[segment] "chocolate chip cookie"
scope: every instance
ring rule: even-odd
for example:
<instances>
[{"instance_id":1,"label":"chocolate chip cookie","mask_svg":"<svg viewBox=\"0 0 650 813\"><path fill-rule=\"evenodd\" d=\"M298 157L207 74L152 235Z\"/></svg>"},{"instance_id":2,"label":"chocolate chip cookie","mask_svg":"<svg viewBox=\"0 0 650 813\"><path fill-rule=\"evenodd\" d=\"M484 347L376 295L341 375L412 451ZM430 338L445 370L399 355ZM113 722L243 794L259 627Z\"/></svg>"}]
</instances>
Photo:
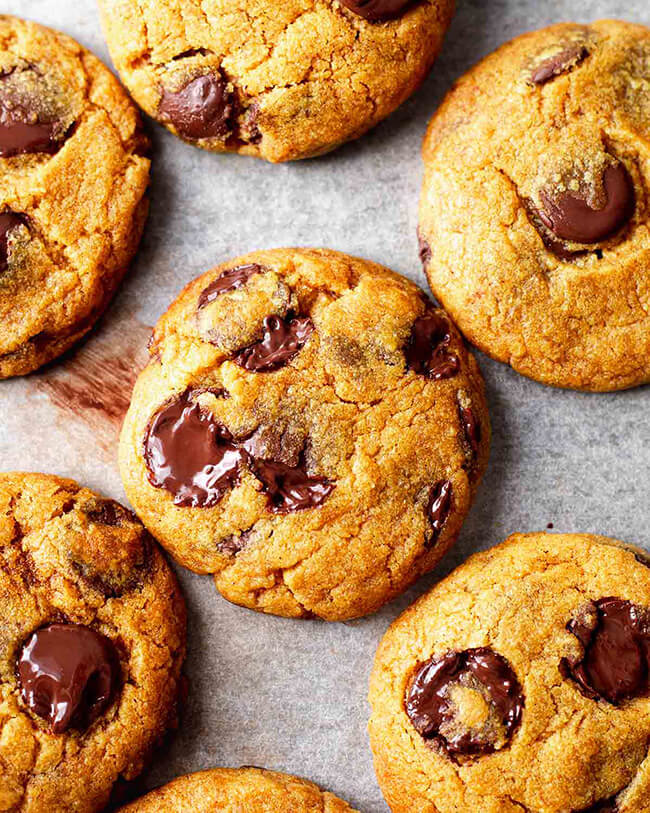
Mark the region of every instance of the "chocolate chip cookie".
<instances>
[{"instance_id":1,"label":"chocolate chip cookie","mask_svg":"<svg viewBox=\"0 0 650 813\"><path fill-rule=\"evenodd\" d=\"M238 769L216 769L184 776L150 793L141 799L123 808L121 813L174 813L178 811L194 811L198 813L275 813L279 811L289 811L293 813L356 813L347 804L329 793L322 791L313 783L288 775L251 767Z\"/></svg>"},{"instance_id":2,"label":"chocolate chip cookie","mask_svg":"<svg viewBox=\"0 0 650 813\"><path fill-rule=\"evenodd\" d=\"M143 109L183 139L207 150L238 152L277 162L319 155L359 136L388 115L414 91L431 68L452 15L454 0L251 0L238 3L201 3L197 0L166 0L154 4L133 0L100 0L103 24L111 54L122 79Z\"/></svg>"},{"instance_id":3,"label":"chocolate chip cookie","mask_svg":"<svg viewBox=\"0 0 650 813\"><path fill-rule=\"evenodd\" d=\"M146 193L149 175L148 145L141 131L138 111L107 68L68 36L10 16L0 15L0 378L28 373L58 356L88 332L107 305L120 282L139 243L147 210Z\"/></svg>"},{"instance_id":4,"label":"chocolate chip cookie","mask_svg":"<svg viewBox=\"0 0 650 813\"><path fill-rule=\"evenodd\" d=\"M650 809L650 572L647 553L603 537L538 533L513 536L492 550L474 556L410 608L390 628L378 650L370 688L371 712L370 733L379 783L393 812L484 813L612 811L619 813L647 813Z\"/></svg>"},{"instance_id":5,"label":"chocolate chip cookie","mask_svg":"<svg viewBox=\"0 0 650 813\"><path fill-rule=\"evenodd\" d=\"M424 265L433 291L469 339L494 358L510 363L517 371L549 385L595 391L618 390L650 381L650 245L648 195L650 168L645 149L650 131L650 29L624 22L602 21L589 26L563 24L517 38L483 61L458 82L431 123L424 144L425 177L420 209L420 241Z\"/></svg>"},{"instance_id":6,"label":"chocolate chip cookie","mask_svg":"<svg viewBox=\"0 0 650 813\"><path fill-rule=\"evenodd\" d=\"M44 474L0 474L0 745L0 810L18 813L90 813L104 808L118 779L130 780L139 774L151 751L174 719L185 643L185 608L176 580L152 539L130 511L70 481Z\"/></svg>"},{"instance_id":7,"label":"chocolate chip cookie","mask_svg":"<svg viewBox=\"0 0 650 813\"><path fill-rule=\"evenodd\" d=\"M300 617L315 615L335 621L371 613L433 567L457 537L488 459L489 421L479 368L446 315L434 307L414 284L385 268L332 251L289 249L259 252L224 264L190 283L158 323L150 346L151 360L137 381L121 436L120 459L124 487L143 522L179 562L197 572L214 574L218 590L230 601L264 612Z\"/></svg>"}]
</instances>

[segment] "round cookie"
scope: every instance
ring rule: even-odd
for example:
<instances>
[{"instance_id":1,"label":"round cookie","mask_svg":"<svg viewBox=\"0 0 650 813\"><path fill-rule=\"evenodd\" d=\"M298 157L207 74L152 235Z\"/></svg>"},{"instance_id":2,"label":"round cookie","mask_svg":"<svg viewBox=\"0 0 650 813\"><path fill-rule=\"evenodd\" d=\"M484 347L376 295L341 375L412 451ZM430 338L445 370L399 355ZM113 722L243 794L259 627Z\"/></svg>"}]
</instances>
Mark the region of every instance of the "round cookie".
<instances>
[{"instance_id":1,"label":"round cookie","mask_svg":"<svg viewBox=\"0 0 650 813\"><path fill-rule=\"evenodd\" d=\"M517 38L487 58L458 82L432 120L424 144L425 177L421 201L419 231L422 259L433 291L470 341L495 358L509 363L519 372L549 385L595 391L618 390L650 381L650 211L648 207L650 112L650 29L622 22L604 21L588 26L562 24Z\"/></svg>"},{"instance_id":2,"label":"round cookie","mask_svg":"<svg viewBox=\"0 0 650 813\"><path fill-rule=\"evenodd\" d=\"M214 574L217 588L229 601L264 612L300 617L315 615L333 621L371 613L433 567L456 539L488 459L489 420L479 368L452 324L413 283L380 266L328 250L288 249L254 253L222 265L190 283L157 324L150 347L151 359L137 382L121 436L120 463L125 490L143 522L180 563L198 572Z\"/></svg>"},{"instance_id":3,"label":"round cookie","mask_svg":"<svg viewBox=\"0 0 650 813\"><path fill-rule=\"evenodd\" d=\"M237 152L278 162L320 155L349 140L357 138L397 108L419 86L434 62L453 12L454 0L248 0L234 5L226 2L201 3L196 0L170 0L146 5L135 0L100 0L104 30L114 62L123 80L142 108L180 137L207 150Z\"/></svg>"},{"instance_id":4,"label":"round cookie","mask_svg":"<svg viewBox=\"0 0 650 813\"><path fill-rule=\"evenodd\" d=\"M356 813L346 803L327 792L323 792L314 784L290 775L250 767L237 769L214 769L181 777L121 809L121 813L180 813L191 810L197 813L237 813L242 810L248 813L276 813L281 810L293 813Z\"/></svg>"},{"instance_id":5,"label":"round cookie","mask_svg":"<svg viewBox=\"0 0 650 813\"><path fill-rule=\"evenodd\" d=\"M96 58L67 36L8 15L0 15L0 378L28 373L58 356L89 331L108 304L127 269L139 242L147 211L146 191L149 177L148 143L142 132L138 111L108 69Z\"/></svg>"},{"instance_id":6,"label":"round cookie","mask_svg":"<svg viewBox=\"0 0 650 813\"><path fill-rule=\"evenodd\" d=\"M87 813L103 809L117 780L137 777L167 728L175 722L185 643L185 606L173 574L156 545L137 519L119 504L103 498L69 480L38 474L0 473L0 610L2 621L0 636L0 809L9 813L64 813L72 810Z\"/></svg>"},{"instance_id":7,"label":"round cookie","mask_svg":"<svg viewBox=\"0 0 650 813\"><path fill-rule=\"evenodd\" d=\"M421 813L514 813L577 813L581 812L646 813L650 810L650 680L650 572L647 553L599 536L537 533L513 536L494 549L473 556L403 614L389 630L379 647L371 680L370 736L379 783L393 813L417 810Z\"/></svg>"}]
</instances>

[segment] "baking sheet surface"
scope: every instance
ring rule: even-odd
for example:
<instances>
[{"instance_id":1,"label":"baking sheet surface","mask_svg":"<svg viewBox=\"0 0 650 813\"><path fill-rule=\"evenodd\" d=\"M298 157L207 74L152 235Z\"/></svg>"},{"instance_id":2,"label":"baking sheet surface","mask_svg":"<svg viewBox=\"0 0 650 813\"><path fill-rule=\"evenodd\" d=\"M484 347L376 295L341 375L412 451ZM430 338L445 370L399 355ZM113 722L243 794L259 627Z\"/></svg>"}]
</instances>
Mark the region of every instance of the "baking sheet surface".
<instances>
[{"instance_id":1,"label":"baking sheet surface","mask_svg":"<svg viewBox=\"0 0 650 813\"><path fill-rule=\"evenodd\" d=\"M153 787L182 773L214 766L252 764L303 775L336 793L366 813L387 813L375 780L366 736L368 676L377 642L393 618L437 579L474 552L499 542L511 532L546 529L603 533L650 549L647 518L649 498L650 394L647 388L613 395L585 395L546 389L479 355L488 388L494 432L491 465L460 540L439 570L373 617L345 624L292 621L263 616L231 605L217 595L210 578L179 571L190 610L188 673L190 692L179 732L157 756L143 787ZM291 165L271 166L245 157L209 155L184 144L149 121L154 150L151 214L141 252L107 319L80 351L41 374L0 384L0 468L51 472L70 477L118 499L125 499L115 461L115 442L126 401L123 371L141 363L148 330L187 281L214 265L253 249L292 245L326 246L381 262L423 284L415 237L421 169L419 150L426 123L454 79L507 38L553 22L618 17L650 25L649 0L554 0L458 0L458 12L432 76L412 99L372 133L326 157ZM108 61L93 0L2 0L0 11L24 16L65 31Z\"/></svg>"}]
</instances>

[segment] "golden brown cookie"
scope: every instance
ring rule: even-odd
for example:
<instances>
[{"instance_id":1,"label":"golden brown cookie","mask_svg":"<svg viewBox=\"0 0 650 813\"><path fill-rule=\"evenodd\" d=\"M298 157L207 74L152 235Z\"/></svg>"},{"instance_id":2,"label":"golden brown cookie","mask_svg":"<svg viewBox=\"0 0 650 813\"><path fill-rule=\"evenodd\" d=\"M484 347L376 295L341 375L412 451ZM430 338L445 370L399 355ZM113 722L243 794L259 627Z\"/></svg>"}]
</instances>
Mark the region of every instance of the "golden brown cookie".
<instances>
[{"instance_id":1,"label":"golden brown cookie","mask_svg":"<svg viewBox=\"0 0 650 813\"><path fill-rule=\"evenodd\" d=\"M288 775L251 767L238 769L217 769L196 773L179 778L121 809L121 813L231 813L305 813L356 813L346 803L327 792L323 792L313 783Z\"/></svg>"},{"instance_id":2,"label":"golden brown cookie","mask_svg":"<svg viewBox=\"0 0 650 813\"><path fill-rule=\"evenodd\" d=\"M647 553L603 537L538 533L513 536L492 550L475 555L406 611L390 628L378 650L370 686L370 734L378 780L393 813L520 813L580 813L648 813L650 809L650 682L650 572Z\"/></svg>"},{"instance_id":3,"label":"golden brown cookie","mask_svg":"<svg viewBox=\"0 0 650 813\"><path fill-rule=\"evenodd\" d=\"M175 717L185 642L185 607L175 577L154 542L132 513L69 480L40 474L0 474L0 810L10 813L89 813L103 809L117 779L131 780L140 773L151 752Z\"/></svg>"},{"instance_id":4,"label":"golden brown cookie","mask_svg":"<svg viewBox=\"0 0 650 813\"><path fill-rule=\"evenodd\" d=\"M432 289L467 337L484 351L538 381L557 386L596 391L618 390L650 381L650 212L648 208L650 113L650 29L624 22L602 21L589 26L565 24L521 36L484 60L457 83L432 121L424 143L425 178L420 209L420 236L423 261Z\"/></svg>"},{"instance_id":5,"label":"golden brown cookie","mask_svg":"<svg viewBox=\"0 0 650 813\"><path fill-rule=\"evenodd\" d=\"M0 14L0 378L28 373L58 356L89 331L107 305L125 273L139 243L147 210L146 192L149 175L146 140L141 131L138 112L107 67L70 38L35 24Z\"/></svg>"},{"instance_id":6,"label":"golden brown cookie","mask_svg":"<svg viewBox=\"0 0 650 813\"><path fill-rule=\"evenodd\" d=\"M248 0L235 4L219 0L164 0L152 4L139 0L100 0L104 29L119 74L141 107L181 138L209 150L238 152L278 162L318 155L359 136L388 115L414 91L431 68L452 15L455 0Z\"/></svg>"},{"instance_id":7,"label":"golden brown cookie","mask_svg":"<svg viewBox=\"0 0 650 813\"><path fill-rule=\"evenodd\" d=\"M287 249L254 253L219 266L188 285L157 325L150 348L151 360L138 379L120 439L120 465L126 491L143 522L180 563L198 572L214 574L218 590L230 601L264 612L300 617L315 615L334 621L373 612L434 566L457 537L487 462L490 430L481 374L453 325L412 282L378 265L328 250Z\"/></svg>"}]
</instances>

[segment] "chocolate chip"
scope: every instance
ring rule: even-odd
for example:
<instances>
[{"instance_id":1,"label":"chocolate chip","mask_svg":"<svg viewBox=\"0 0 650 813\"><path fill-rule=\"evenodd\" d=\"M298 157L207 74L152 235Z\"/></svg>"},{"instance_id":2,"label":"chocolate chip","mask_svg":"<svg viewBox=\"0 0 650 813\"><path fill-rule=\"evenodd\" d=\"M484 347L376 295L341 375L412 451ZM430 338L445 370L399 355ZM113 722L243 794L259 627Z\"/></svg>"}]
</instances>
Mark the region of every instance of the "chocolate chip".
<instances>
[{"instance_id":1,"label":"chocolate chip","mask_svg":"<svg viewBox=\"0 0 650 813\"><path fill-rule=\"evenodd\" d=\"M222 294L235 290L244 286L252 276L265 271L259 264L248 264L224 271L217 279L204 289L199 298L198 305L199 310L216 300Z\"/></svg>"},{"instance_id":2,"label":"chocolate chip","mask_svg":"<svg viewBox=\"0 0 650 813\"><path fill-rule=\"evenodd\" d=\"M247 530L238 535L234 534L224 539L220 540L217 544L217 549L226 556L235 556L243 550L247 545L251 537L252 529Z\"/></svg>"},{"instance_id":3,"label":"chocolate chip","mask_svg":"<svg viewBox=\"0 0 650 813\"><path fill-rule=\"evenodd\" d=\"M487 753L499 750L508 744L521 720L524 704L522 689L508 661L490 648L478 648L457 652L450 652L441 657L431 659L419 668L406 695L406 712L414 727L424 739L435 742L451 755L460 754L465 755Z\"/></svg>"},{"instance_id":4,"label":"chocolate chip","mask_svg":"<svg viewBox=\"0 0 650 813\"><path fill-rule=\"evenodd\" d=\"M471 407L467 407L459 406L459 414L464 434L472 454L476 457L479 452L482 432L480 423Z\"/></svg>"},{"instance_id":5,"label":"chocolate chip","mask_svg":"<svg viewBox=\"0 0 650 813\"><path fill-rule=\"evenodd\" d=\"M532 73L530 81L535 85L542 85L562 74L567 73L585 60L589 53L585 45L579 43L575 43L568 46L554 55L546 59L537 66Z\"/></svg>"},{"instance_id":6,"label":"chocolate chip","mask_svg":"<svg viewBox=\"0 0 650 813\"><path fill-rule=\"evenodd\" d=\"M382 21L395 18L404 13L409 6L413 4L413 0L340 0L341 4L351 11L369 21L373 22Z\"/></svg>"},{"instance_id":7,"label":"chocolate chip","mask_svg":"<svg viewBox=\"0 0 650 813\"><path fill-rule=\"evenodd\" d=\"M194 78L177 91L173 91L163 88L159 111L163 119L172 124L181 136L194 140L213 138L223 138L231 132L229 120L232 113L232 103L227 84L221 76L212 73Z\"/></svg>"},{"instance_id":8,"label":"chocolate chip","mask_svg":"<svg viewBox=\"0 0 650 813\"><path fill-rule=\"evenodd\" d=\"M423 266L426 267L431 262L432 256L432 252L431 247L427 240L423 236L419 226L417 232L420 259Z\"/></svg>"},{"instance_id":9,"label":"chocolate chip","mask_svg":"<svg viewBox=\"0 0 650 813\"><path fill-rule=\"evenodd\" d=\"M9 248L9 238L14 230L25 224L25 219L23 215L10 211L5 211L0 214L0 273L6 271L8 267L10 255Z\"/></svg>"},{"instance_id":10,"label":"chocolate chip","mask_svg":"<svg viewBox=\"0 0 650 813\"><path fill-rule=\"evenodd\" d=\"M61 130L61 123L57 120L50 120L39 107L38 102L32 97L26 82L23 89L18 78L28 72L15 70L0 76L0 157L12 157L20 154L41 153L54 153L59 147L64 135Z\"/></svg>"},{"instance_id":11,"label":"chocolate chip","mask_svg":"<svg viewBox=\"0 0 650 813\"><path fill-rule=\"evenodd\" d=\"M267 495L269 510L274 513L288 513L320 506L336 486L324 477L309 476L303 463L293 466L277 461L257 458L259 451L256 434L237 440L195 401L197 390L188 390L184 394L169 402L152 419L145 435L144 452L149 481L157 488L164 488L174 495L174 503L179 506L210 507L218 503L227 490L239 485L241 466L248 465ZM226 554L238 542L225 540L217 545L224 544Z\"/></svg>"},{"instance_id":12,"label":"chocolate chip","mask_svg":"<svg viewBox=\"0 0 650 813\"><path fill-rule=\"evenodd\" d=\"M604 700L615 705L632 698L647 696L649 692L650 646L650 620L646 610L624 600L608 597L587 606L579 617L568 623L567 628L582 644L584 651L581 658L563 658L559 666L562 675L575 681L581 693L592 700Z\"/></svg>"},{"instance_id":13,"label":"chocolate chip","mask_svg":"<svg viewBox=\"0 0 650 813\"><path fill-rule=\"evenodd\" d=\"M255 476L263 483L263 488L267 495L269 509L272 513L285 514L318 507L323 504L336 486L325 478L308 475L303 466L291 467L279 462L264 460L256 460L254 466Z\"/></svg>"},{"instance_id":14,"label":"chocolate chip","mask_svg":"<svg viewBox=\"0 0 650 813\"><path fill-rule=\"evenodd\" d=\"M239 448L226 428L222 426L193 399L195 393L189 390L182 395L171 401L156 414L147 428L144 444L144 455L148 470L149 481L156 487L165 489L174 495L174 503L179 506L210 507L218 503L226 492L239 483L240 469L247 456L245 451Z\"/></svg>"},{"instance_id":15,"label":"chocolate chip","mask_svg":"<svg viewBox=\"0 0 650 813\"><path fill-rule=\"evenodd\" d=\"M134 514L115 501L102 499L94 499L83 505L83 510L90 521L94 523L112 527L119 527L131 523L139 522Z\"/></svg>"},{"instance_id":16,"label":"chocolate chip","mask_svg":"<svg viewBox=\"0 0 650 813\"><path fill-rule=\"evenodd\" d=\"M17 670L23 700L33 713L47 721L55 734L61 734L71 728L85 730L104 712L115 695L119 679L119 659L114 645L108 638L85 626L69 624L52 624L36 631L29 639L23 648L18 661Z\"/></svg>"},{"instance_id":17,"label":"chocolate chip","mask_svg":"<svg viewBox=\"0 0 650 813\"><path fill-rule=\"evenodd\" d=\"M435 542L439 537L451 511L453 498L453 490L452 483L447 480L437 482L432 488L427 507L427 513L430 523L432 531L430 543Z\"/></svg>"},{"instance_id":18,"label":"chocolate chip","mask_svg":"<svg viewBox=\"0 0 650 813\"><path fill-rule=\"evenodd\" d=\"M620 163L606 168L603 175L603 184L606 201L601 209L593 209L584 198L577 193L565 192L556 197L546 190L540 192L542 207L539 211L539 215L545 226L560 239L581 244L596 243L609 237L619 230L632 218L635 208L635 192L632 180L624 165Z\"/></svg>"},{"instance_id":19,"label":"chocolate chip","mask_svg":"<svg viewBox=\"0 0 650 813\"><path fill-rule=\"evenodd\" d=\"M585 808L578 810L572 811L572 813L618 813L618 805L615 797L611 797L611 798L597 802L587 808Z\"/></svg>"},{"instance_id":20,"label":"chocolate chip","mask_svg":"<svg viewBox=\"0 0 650 813\"><path fill-rule=\"evenodd\" d=\"M436 311L430 310L424 315L417 318L414 323L405 351L407 366L416 373L427 377L432 380L443 380L454 376L460 371L460 362L457 355L450 350L451 338L451 331L450 326L446 318Z\"/></svg>"},{"instance_id":21,"label":"chocolate chip","mask_svg":"<svg viewBox=\"0 0 650 813\"><path fill-rule=\"evenodd\" d=\"M285 365L296 356L308 340L314 330L313 322L307 317L302 318L284 319L278 316L269 316L264 321L264 335L261 340L236 354L232 360L240 366L250 371L259 372L266 372L276 370Z\"/></svg>"}]
</instances>

